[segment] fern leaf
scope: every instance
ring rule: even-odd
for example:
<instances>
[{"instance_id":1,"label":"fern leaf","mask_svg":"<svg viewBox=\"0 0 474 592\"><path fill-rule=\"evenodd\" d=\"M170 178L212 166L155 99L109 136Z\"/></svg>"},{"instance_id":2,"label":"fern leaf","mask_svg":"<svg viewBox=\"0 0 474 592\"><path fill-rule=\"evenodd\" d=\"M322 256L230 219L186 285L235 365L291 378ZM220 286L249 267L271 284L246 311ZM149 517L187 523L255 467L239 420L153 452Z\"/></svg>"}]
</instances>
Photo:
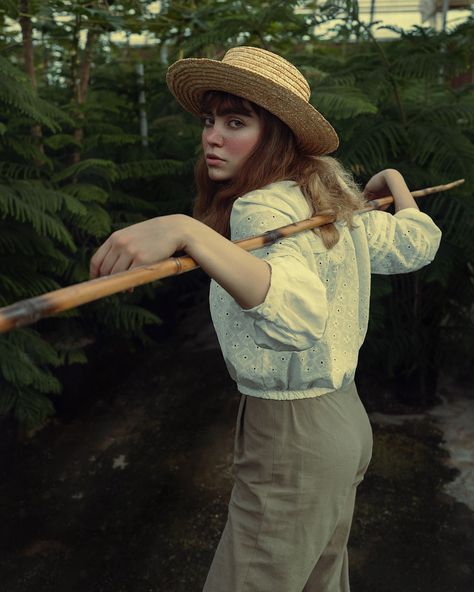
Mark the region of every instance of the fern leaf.
<instances>
[{"instance_id":1,"label":"fern leaf","mask_svg":"<svg viewBox=\"0 0 474 592\"><path fill-rule=\"evenodd\" d=\"M11 155L16 154L26 161L41 161L48 169L52 169L52 163L51 159L41 152L33 142L30 136L15 136L5 135L0 142L0 146L4 148Z\"/></svg>"},{"instance_id":2,"label":"fern leaf","mask_svg":"<svg viewBox=\"0 0 474 592\"><path fill-rule=\"evenodd\" d=\"M123 303L119 306L113 304L102 308L101 320L109 327L123 331L134 333L147 324L162 324L161 319L154 314L140 306Z\"/></svg>"},{"instance_id":3,"label":"fern leaf","mask_svg":"<svg viewBox=\"0 0 474 592\"><path fill-rule=\"evenodd\" d=\"M78 147L82 145L70 134L59 133L48 137L44 138L44 144L48 147L54 150L61 150L67 147L73 146Z\"/></svg>"},{"instance_id":4,"label":"fern leaf","mask_svg":"<svg viewBox=\"0 0 474 592\"><path fill-rule=\"evenodd\" d=\"M87 212L82 221L83 229L90 235L100 238L111 232L111 218L108 212L103 209L99 204L93 202L86 204Z\"/></svg>"},{"instance_id":5,"label":"fern leaf","mask_svg":"<svg viewBox=\"0 0 474 592\"><path fill-rule=\"evenodd\" d=\"M2 384L3 381L0 381L0 415L6 415L13 409L17 399L16 390L11 385L7 384Z\"/></svg>"},{"instance_id":6,"label":"fern leaf","mask_svg":"<svg viewBox=\"0 0 474 592\"><path fill-rule=\"evenodd\" d=\"M173 175L183 173L183 163L179 161L162 159L164 160L152 160L146 161L128 162L123 164L117 165L115 180L119 180L141 178L151 178L166 175Z\"/></svg>"},{"instance_id":7,"label":"fern leaf","mask_svg":"<svg viewBox=\"0 0 474 592\"><path fill-rule=\"evenodd\" d=\"M69 232L60 220L34 206L30 203L24 203L23 199L25 196L24 191L22 196L18 195L13 189L4 185L0 185L0 215L9 216L20 222L27 222L31 224L37 233L43 236L48 236L55 239L73 251L75 250L75 245ZM26 201L32 201L27 198ZM28 194L30 198L32 194Z\"/></svg>"},{"instance_id":8,"label":"fern leaf","mask_svg":"<svg viewBox=\"0 0 474 592\"><path fill-rule=\"evenodd\" d=\"M84 146L84 151L90 150L99 146L116 146L131 145L139 143L141 140L141 136L121 133L122 134L99 134L88 136Z\"/></svg>"},{"instance_id":9,"label":"fern leaf","mask_svg":"<svg viewBox=\"0 0 474 592\"><path fill-rule=\"evenodd\" d=\"M29 355L31 359L40 364L47 364L55 366L60 366L59 357L57 352L49 343L44 340L38 332L30 328L18 328L15 330L5 335L4 339L11 344L15 346L20 350L25 352Z\"/></svg>"},{"instance_id":10,"label":"fern leaf","mask_svg":"<svg viewBox=\"0 0 474 592\"><path fill-rule=\"evenodd\" d=\"M61 393L61 385L58 379L52 375L49 371L41 369L35 365L31 357L25 352L9 343L2 340L0 342L0 370L5 380L17 386L31 386L33 383L36 390L45 393Z\"/></svg>"},{"instance_id":11,"label":"fern leaf","mask_svg":"<svg viewBox=\"0 0 474 592\"><path fill-rule=\"evenodd\" d=\"M102 205L106 203L108 199L108 194L106 190L97 185L82 183L75 183L61 187L61 191L73 196L81 202L95 202Z\"/></svg>"},{"instance_id":12,"label":"fern leaf","mask_svg":"<svg viewBox=\"0 0 474 592\"><path fill-rule=\"evenodd\" d=\"M39 168L15 163L5 162L0 162L0 178L7 179L31 179L38 178L40 174Z\"/></svg>"},{"instance_id":13,"label":"fern leaf","mask_svg":"<svg viewBox=\"0 0 474 592\"><path fill-rule=\"evenodd\" d=\"M85 364L89 361L83 349L76 349L78 350L73 350L66 352L65 357L65 363L69 365L76 364Z\"/></svg>"},{"instance_id":14,"label":"fern leaf","mask_svg":"<svg viewBox=\"0 0 474 592\"><path fill-rule=\"evenodd\" d=\"M43 424L46 419L55 413L54 407L50 399L43 394L27 388L22 388L21 390L17 389L17 395L15 399L14 411L14 415L18 422L26 428L31 429Z\"/></svg>"},{"instance_id":15,"label":"fern leaf","mask_svg":"<svg viewBox=\"0 0 474 592\"><path fill-rule=\"evenodd\" d=\"M324 86L320 85L315 90L315 98L318 108L323 112L341 119L345 119L355 117L362 114L374 114L378 111L377 106L372 103L362 90L356 87L342 86Z\"/></svg>"},{"instance_id":16,"label":"fern leaf","mask_svg":"<svg viewBox=\"0 0 474 592\"><path fill-rule=\"evenodd\" d=\"M106 179L111 179L116 177L116 166L111 160L97 159L86 159L76 164L72 165L61 171L53 175L52 179L55 183L71 177L76 177L80 178L81 175L86 172L95 174Z\"/></svg>"},{"instance_id":17,"label":"fern leaf","mask_svg":"<svg viewBox=\"0 0 474 592\"><path fill-rule=\"evenodd\" d=\"M365 118L357 122L352 131L357 140L343 147L341 151L344 156L341 157L348 166L357 168L361 173L366 173L374 170L378 167L382 168L386 166L387 161L391 159L398 154L405 140L405 129L399 124L388 120L372 119Z\"/></svg>"}]
</instances>

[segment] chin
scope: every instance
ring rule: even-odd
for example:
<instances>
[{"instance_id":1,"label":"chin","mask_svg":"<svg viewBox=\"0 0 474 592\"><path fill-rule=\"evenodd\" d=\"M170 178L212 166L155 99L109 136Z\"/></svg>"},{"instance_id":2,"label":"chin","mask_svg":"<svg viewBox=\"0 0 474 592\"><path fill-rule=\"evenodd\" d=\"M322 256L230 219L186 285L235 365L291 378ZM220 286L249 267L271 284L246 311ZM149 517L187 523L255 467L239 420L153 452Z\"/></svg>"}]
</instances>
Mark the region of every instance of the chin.
<instances>
[{"instance_id":1,"label":"chin","mask_svg":"<svg viewBox=\"0 0 474 592\"><path fill-rule=\"evenodd\" d=\"M217 170L213 169L208 169L208 175L211 180L216 181L226 181L230 180L231 176L229 174L222 171Z\"/></svg>"}]
</instances>

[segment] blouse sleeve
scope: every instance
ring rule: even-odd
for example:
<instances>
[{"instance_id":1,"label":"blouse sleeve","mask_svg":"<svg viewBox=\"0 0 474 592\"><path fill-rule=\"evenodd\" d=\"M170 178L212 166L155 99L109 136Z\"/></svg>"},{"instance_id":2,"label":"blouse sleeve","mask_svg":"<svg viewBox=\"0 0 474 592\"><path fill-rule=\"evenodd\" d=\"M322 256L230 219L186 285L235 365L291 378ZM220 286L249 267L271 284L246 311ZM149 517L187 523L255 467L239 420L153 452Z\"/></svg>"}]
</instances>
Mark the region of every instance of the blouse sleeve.
<instances>
[{"instance_id":1,"label":"blouse sleeve","mask_svg":"<svg viewBox=\"0 0 474 592\"><path fill-rule=\"evenodd\" d=\"M365 226L371 264L371 272L378 274L394 274L415 271L430 263L434 258L439 246L441 238L441 231L429 216L415 208L405 208L392 215L382 211L373 211L360 215Z\"/></svg>"},{"instance_id":2,"label":"blouse sleeve","mask_svg":"<svg viewBox=\"0 0 474 592\"><path fill-rule=\"evenodd\" d=\"M271 269L270 287L263 303L249 309L239 308L242 313L249 316L253 321L252 325L256 344L263 348L301 351L312 346L324 333L328 316L328 308L325 288L317 274L311 271L299 245L296 234L271 245L252 251L252 254L266 261ZM234 203L230 221L232 241L261 234L269 230L292 223L300 219L289 200L269 191L251 192Z\"/></svg>"}]
</instances>

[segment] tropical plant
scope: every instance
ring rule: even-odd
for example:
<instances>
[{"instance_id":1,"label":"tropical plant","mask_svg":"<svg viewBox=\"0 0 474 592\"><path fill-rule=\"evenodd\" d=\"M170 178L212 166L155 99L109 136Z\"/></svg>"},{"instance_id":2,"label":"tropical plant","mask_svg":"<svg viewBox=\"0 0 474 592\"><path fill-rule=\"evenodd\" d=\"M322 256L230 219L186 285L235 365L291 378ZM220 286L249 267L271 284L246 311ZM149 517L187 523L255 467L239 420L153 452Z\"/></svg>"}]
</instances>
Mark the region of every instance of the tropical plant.
<instances>
[{"instance_id":1,"label":"tropical plant","mask_svg":"<svg viewBox=\"0 0 474 592\"><path fill-rule=\"evenodd\" d=\"M474 110L472 84L456 85L453 81L472 69L473 19L444 34L418 27L399 32L399 39L382 43L372 35L377 23L368 26L359 19L356 2L348 0L322 3L308 0L204 0L188 3L165 0L158 15L147 13L148 2L126 0L117 5L95 0L72 3L21 0L21 6L10 0L0 9L0 47L6 58L0 58L0 301L2 305L88 278L88 265L93 252L112 231L150 217L177 212L191 213L193 191L192 172L199 141L199 124L173 101L164 82L167 65L176 58L191 56L219 57L234 44L255 44L283 54L302 70L312 85L314 102L338 130L342 143L337 155L362 184L378 169L391 167L399 169L413 188L466 177L464 188L419 203L444 230L442 246L434 263L414 274L374 278L371 324L361 358L361 370L369 373L382 366L393 380L403 377L417 393L417 400L429 400L441 362L452 352L471 352L473 339L472 298L472 172ZM13 413L23 427L41 425L54 410L51 400L62 388L53 368L87 360L85 346L103 335L137 340L141 346L151 343L145 325L159 323L159 317L141 304L153 301L155 283L129 294L120 294L42 321L34 328L16 330L0 338L0 412ZM333 27L331 40L321 38L319 25L343 16L344 22ZM137 32L145 32L153 42L135 49L127 40ZM22 43L10 24L21 19ZM125 33L125 41L112 41L116 31Z\"/></svg>"}]
</instances>

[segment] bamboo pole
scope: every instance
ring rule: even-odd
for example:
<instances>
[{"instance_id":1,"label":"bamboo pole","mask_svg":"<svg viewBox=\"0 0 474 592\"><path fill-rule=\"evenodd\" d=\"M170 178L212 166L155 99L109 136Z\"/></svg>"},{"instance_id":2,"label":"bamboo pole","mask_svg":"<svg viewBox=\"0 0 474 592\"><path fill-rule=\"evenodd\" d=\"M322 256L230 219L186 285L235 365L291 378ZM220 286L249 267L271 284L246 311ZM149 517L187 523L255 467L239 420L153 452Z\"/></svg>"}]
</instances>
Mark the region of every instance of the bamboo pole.
<instances>
[{"instance_id":1,"label":"bamboo pole","mask_svg":"<svg viewBox=\"0 0 474 592\"><path fill-rule=\"evenodd\" d=\"M140 266L126 271L79 283L38 296L20 301L0 309L0 333L4 333L12 329L33 323L43 318L119 292L163 278L184 273L199 268L199 264L189 256L167 258L155 264ZM302 231L325 225L335 221L337 215L332 211L326 210L310 218L268 231L261 235L233 242L245 250L252 251ZM464 179L447 184L428 188L412 192L412 197L420 197L448 190L463 183ZM359 214L378 209L393 202L393 195L371 200L368 206L355 212Z\"/></svg>"}]
</instances>

